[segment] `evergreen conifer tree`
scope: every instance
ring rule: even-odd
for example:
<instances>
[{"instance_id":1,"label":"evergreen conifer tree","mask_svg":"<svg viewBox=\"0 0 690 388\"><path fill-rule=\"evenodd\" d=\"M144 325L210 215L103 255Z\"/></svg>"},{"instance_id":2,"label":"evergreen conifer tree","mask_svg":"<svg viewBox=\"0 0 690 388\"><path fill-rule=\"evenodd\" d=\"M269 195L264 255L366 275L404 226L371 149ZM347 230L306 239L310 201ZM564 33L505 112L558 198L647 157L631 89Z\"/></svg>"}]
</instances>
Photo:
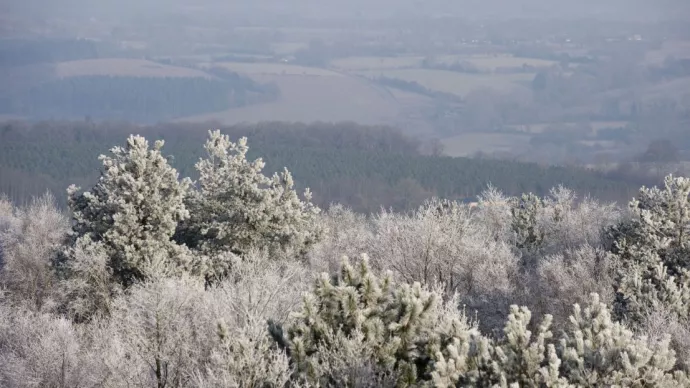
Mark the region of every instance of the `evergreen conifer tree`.
<instances>
[{"instance_id":1,"label":"evergreen conifer tree","mask_svg":"<svg viewBox=\"0 0 690 388\"><path fill-rule=\"evenodd\" d=\"M209 131L209 138L204 147L208 156L197 163L195 168L199 171L198 191L191 191L186 200L191 216L180 225L176 238L210 258L214 276L222 276L228 269L232 261L232 254L243 255L254 249L281 250L301 254L320 237L320 229L315 220L320 210L310 202L311 195L308 189L304 192L305 201L300 200L295 190L292 176L287 170L270 178L262 174L264 163L260 158L252 162L246 159L248 148L246 138L242 138L236 143L230 142L229 137L217 131Z\"/></svg>"},{"instance_id":2,"label":"evergreen conifer tree","mask_svg":"<svg viewBox=\"0 0 690 388\"><path fill-rule=\"evenodd\" d=\"M183 201L190 185L188 180L178 180L178 174L162 154L163 141L157 141L152 150L142 136L130 136L124 146L111 148L111 156L100 155L103 166L98 183L89 191L79 193L79 189L73 185L68 189L68 202L73 218L72 245L80 245L79 241L86 239L90 242L100 244L107 256L107 265L115 281L127 287L154 274L173 274L200 271L200 262L192 258L185 246L178 245L172 238L179 222L190 216Z\"/></svg>"},{"instance_id":3,"label":"evergreen conifer tree","mask_svg":"<svg viewBox=\"0 0 690 388\"><path fill-rule=\"evenodd\" d=\"M616 308L618 318L624 318L633 323L640 323L646 314L658 308L669 309L683 319L690 318L690 178L667 176L663 189L641 187L638 198L631 201L629 205L633 216L631 220L618 224L610 230L614 238L613 256L619 263Z\"/></svg>"}]
</instances>

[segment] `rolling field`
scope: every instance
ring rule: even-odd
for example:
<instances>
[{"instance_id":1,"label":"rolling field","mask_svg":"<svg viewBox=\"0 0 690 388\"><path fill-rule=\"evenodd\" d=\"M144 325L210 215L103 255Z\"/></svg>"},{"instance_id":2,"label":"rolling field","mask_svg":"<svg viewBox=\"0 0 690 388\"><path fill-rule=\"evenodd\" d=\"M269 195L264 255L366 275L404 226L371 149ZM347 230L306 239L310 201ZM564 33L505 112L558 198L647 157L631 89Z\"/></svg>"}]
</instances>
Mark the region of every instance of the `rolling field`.
<instances>
[{"instance_id":1,"label":"rolling field","mask_svg":"<svg viewBox=\"0 0 690 388\"><path fill-rule=\"evenodd\" d=\"M672 99L677 101L681 101L690 99L690 77L683 77L664 82L654 85L646 87L642 90L643 100L652 101L662 99Z\"/></svg>"},{"instance_id":2,"label":"rolling field","mask_svg":"<svg viewBox=\"0 0 690 388\"><path fill-rule=\"evenodd\" d=\"M347 71L369 70L386 69L393 69L407 67L421 67L424 57L418 56L408 56L404 57L352 57L336 59L331 62L331 66L335 68Z\"/></svg>"},{"instance_id":3,"label":"rolling field","mask_svg":"<svg viewBox=\"0 0 690 388\"><path fill-rule=\"evenodd\" d=\"M455 55L442 55L434 58L434 62L441 64L448 65L454 64L460 62L467 62L472 64L483 71L492 72L501 67L519 67L526 65L537 67L546 67L551 66L557 62L547 60L515 57L508 55L475 55L471 56ZM352 57L336 59L331 62L331 66L338 69L346 71L375 70L384 69L395 69L415 67L421 68L424 56L402 56L400 57Z\"/></svg>"},{"instance_id":4,"label":"rolling field","mask_svg":"<svg viewBox=\"0 0 690 388\"><path fill-rule=\"evenodd\" d=\"M527 149L531 136L527 135L496 133L465 133L441 140L444 148L444 154L454 157L471 156L479 151L487 153L506 151L517 153L522 149Z\"/></svg>"},{"instance_id":5,"label":"rolling field","mask_svg":"<svg viewBox=\"0 0 690 388\"><path fill-rule=\"evenodd\" d=\"M204 115L185 118L179 121L198 121L215 120L229 124L241 122L276 121L355 121L362 124L385 124L397 121L405 110L399 102L384 90L375 87L363 80L354 77L340 76L326 76L314 77L298 75L255 75L251 77L260 82L275 82L282 92L279 100L273 102L248 106Z\"/></svg>"},{"instance_id":6,"label":"rolling field","mask_svg":"<svg viewBox=\"0 0 690 388\"><path fill-rule=\"evenodd\" d=\"M464 96L473 90L483 88L489 88L501 91L506 91L521 86L526 83L531 82L534 76L533 74L469 74L440 70L418 69L402 69L398 70L368 71L358 73L366 76L373 77L382 76L400 79L410 82L414 81L429 89Z\"/></svg>"},{"instance_id":7,"label":"rolling field","mask_svg":"<svg viewBox=\"0 0 690 388\"><path fill-rule=\"evenodd\" d=\"M64 78L80 76L93 76L97 75L108 76L153 77L196 77L211 78L210 75L200 70L166 65L144 60L136 59L108 58L106 59L94 59L62 62L55 65L55 74L57 77Z\"/></svg>"},{"instance_id":8,"label":"rolling field","mask_svg":"<svg viewBox=\"0 0 690 388\"><path fill-rule=\"evenodd\" d=\"M599 147L610 150L614 150L619 146L618 142L614 141L606 140L583 140L578 142L579 143L586 146L591 147Z\"/></svg>"},{"instance_id":9,"label":"rolling field","mask_svg":"<svg viewBox=\"0 0 690 388\"><path fill-rule=\"evenodd\" d=\"M308 48L308 44L304 42L281 42L277 43L271 44L271 51L275 53L275 54L284 55L292 54L300 50Z\"/></svg>"},{"instance_id":10,"label":"rolling field","mask_svg":"<svg viewBox=\"0 0 690 388\"><path fill-rule=\"evenodd\" d=\"M511 128L522 132L534 134L542 133L550 127L555 125L560 127L567 126L576 126L580 124L572 122L560 122L558 123L539 123L515 125L508 126ZM617 128L624 127L629 123L626 121L593 121L587 123L595 132L607 128Z\"/></svg>"},{"instance_id":11,"label":"rolling field","mask_svg":"<svg viewBox=\"0 0 690 388\"><path fill-rule=\"evenodd\" d=\"M690 41L666 41L659 50L648 51L645 56L645 63L649 65L661 65L669 55L678 58L690 58Z\"/></svg>"},{"instance_id":12,"label":"rolling field","mask_svg":"<svg viewBox=\"0 0 690 388\"><path fill-rule=\"evenodd\" d=\"M244 74L251 76L280 75L319 76L323 76L342 77L340 73L324 69L318 68L278 63L251 63L229 62L219 62L211 64L203 64L202 67L216 66L225 68L231 71Z\"/></svg>"},{"instance_id":13,"label":"rolling field","mask_svg":"<svg viewBox=\"0 0 690 388\"><path fill-rule=\"evenodd\" d=\"M134 76L147 77L212 77L202 69L209 66L221 66L233 71L244 74L261 83L273 82L281 89L281 97L277 101L238 108L180 119L179 121L197 121L216 120L223 123L270 121L302 121L306 122L321 121L353 121L365 124L404 124L409 121L409 112L421 104L429 102L425 97L414 94L399 95L361 78L325 69L278 63L237 63L233 62L205 63L198 69L185 68L159 64L150 61L125 59L99 59L58 63L55 70L58 77L68 77L90 75Z\"/></svg>"},{"instance_id":14,"label":"rolling field","mask_svg":"<svg viewBox=\"0 0 690 388\"><path fill-rule=\"evenodd\" d=\"M451 64L463 61L468 62L472 64L481 70L488 71L494 71L501 67L520 67L524 65L539 67L548 67L557 63L554 61L530 58L515 57L508 55L504 55L492 56L488 55L462 56L447 55L435 58L438 63Z\"/></svg>"}]
</instances>

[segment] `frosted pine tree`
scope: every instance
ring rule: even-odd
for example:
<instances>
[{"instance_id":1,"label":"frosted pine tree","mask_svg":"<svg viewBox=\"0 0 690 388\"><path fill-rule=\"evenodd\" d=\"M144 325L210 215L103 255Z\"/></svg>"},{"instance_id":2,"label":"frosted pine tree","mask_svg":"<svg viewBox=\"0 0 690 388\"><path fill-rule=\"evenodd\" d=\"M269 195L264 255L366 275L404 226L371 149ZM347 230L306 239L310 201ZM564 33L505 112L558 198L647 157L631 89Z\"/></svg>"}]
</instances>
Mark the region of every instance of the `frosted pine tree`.
<instances>
[{"instance_id":1,"label":"frosted pine tree","mask_svg":"<svg viewBox=\"0 0 690 388\"><path fill-rule=\"evenodd\" d=\"M689 387L690 383L685 374L674 370L676 359L674 350L669 349L669 338L650 344L646 337L636 335L622 323L614 321L607 306L600 302L597 294L592 294L589 305L583 310L576 304L570 319L570 327L562 337L557 351L561 360L561 371L570 384L578 386L658 387Z\"/></svg>"},{"instance_id":2,"label":"frosted pine tree","mask_svg":"<svg viewBox=\"0 0 690 388\"><path fill-rule=\"evenodd\" d=\"M511 210L512 219L511 226L514 232L515 246L522 252L522 264L527 268L532 268L536 265L537 255L545 240L545 234L539 224L539 219L544 210L544 201L539 197L531 193L529 194L524 194L519 198L511 198Z\"/></svg>"},{"instance_id":3,"label":"frosted pine tree","mask_svg":"<svg viewBox=\"0 0 690 388\"><path fill-rule=\"evenodd\" d=\"M77 246L80 239L87 239L102 246L107 256L107 266L115 280L126 287L153 274L173 274L198 270L186 247L178 245L172 238L179 222L187 218L189 214L183 201L190 185L187 180L179 181L177 171L170 166L161 152L163 141L157 141L152 150L142 136L130 136L124 147L117 146L111 149L111 156L100 155L103 167L97 184L89 191L78 193L79 189L73 185L68 189L68 203L73 215L73 238Z\"/></svg>"},{"instance_id":4,"label":"frosted pine tree","mask_svg":"<svg viewBox=\"0 0 690 388\"><path fill-rule=\"evenodd\" d=\"M673 369L676 359L674 351L670 349L668 338L652 343L645 337L636 335L619 322L613 321L607 307L599 301L598 295L592 293L589 305L583 310L576 304L570 318L571 324L556 344L549 341L552 336L550 329L551 317L547 315L539 327L534 339L528 328L531 317L529 309L513 306L504 330L504 337L498 340L492 340L476 335L457 337L443 351L437 353L432 375L435 387L514 387L592 387L596 386L619 387L690 387L690 381L685 373Z\"/></svg>"},{"instance_id":5,"label":"frosted pine tree","mask_svg":"<svg viewBox=\"0 0 690 388\"><path fill-rule=\"evenodd\" d=\"M537 335L533 338L532 332L527 329L531 319L531 312L526 308L513 305L504 328L504 337L497 341L487 338L476 332L469 332L465 335L455 336L446 347L438 351L435 355L434 369L431 374L434 387L509 387L536 387L541 386L556 387L567 386L566 381L559 374L560 361L556 355L554 346L546 341L552 337L550 330L551 317L547 315L539 327Z\"/></svg>"},{"instance_id":6,"label":"frosted pine tree","mask_svg":"<svg viewBox=\"0 0 690 388\"><path fill-rule=\"evenodd\" d=\"M287 350L295 369L298 380L322 386L418 386L425 381L430 381L434 355L452 338L478 332L475 328L471 327L457 308L457 299L453 298L447 303L442 303L439 291L429 290L417 283L411 284L396 284L389 274L380 278L370 271L367 255L363 255L357 266L352 266L346 257L338 276L330 277L325 273L315 281L313 291L305 297L302 310L295 315L285 330L278 326L271 326L271 333L277 343ZM369 383L359 383L363 379Z\"/></svg>"},{"instance_id":7,"label":"frosted pine tree","mask_svg":"<svg viewBox=\"0 0 690 388\"><path fill-rule=\"evenodd\" d=\"M199 171L198 191L191 192L186 200L192 217L181 225L177 238L213 258L215 271L218 276L232 263L226 252L242 255L255 248L290 250L301 253L318 239L320 231L315 219L319 209L310 203L311 195L308 190L304 193L305 201L300 200L294 189L294 183L291 175L287 170L270 178L262 174L264 163L260 158L252 162L246 159L248 148L246 138L242 138L236 143L230 142L229 137L217 131L209 131L209 138L204 147L208 156L197 163L195 168Z\"/></svg>"},{"instance_id":8,"label":"frosted pine tree","mask_svg":"<svg viewBox=\"0 0 690 388\"><path fill-rule=\"evenodd\" d=\"M643 320L644 315L656 309L669 309L682 318L690 318L690 178L667 176L663 189L642 187L638 198L631 201L630 208L633 215L632 220L620 224L613 228L611 232L615 239L613 249L614 256L619 262L620 267L618 277L617 312L620 317L638 323Z\"/></svg>"}]
</instances>

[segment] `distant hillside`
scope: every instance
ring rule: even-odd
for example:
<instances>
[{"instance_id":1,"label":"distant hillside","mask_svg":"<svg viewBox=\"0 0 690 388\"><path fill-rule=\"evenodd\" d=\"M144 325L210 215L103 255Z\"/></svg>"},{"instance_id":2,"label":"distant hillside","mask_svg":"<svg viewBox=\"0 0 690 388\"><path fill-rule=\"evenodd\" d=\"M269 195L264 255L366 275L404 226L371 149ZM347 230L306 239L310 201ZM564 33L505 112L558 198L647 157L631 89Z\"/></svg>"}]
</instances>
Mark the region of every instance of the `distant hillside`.
<instances>
[{"instance_id":1,"label":"distant hillside","mask_svg":"<svg viewBox=\"0 0 690 388\"><path fill-rule=\"evenodd\" d=\"M389 128L360 126L352 123L330 124L318 123L312 124L265 123L261 124L221 128L235 140L242 136L249 136L250 157L263 157L268 172L280 171L285 165L293 174L299 187L311 187L318 205L325 206L336 201L350 206L359 211L377 211L381 206L402 209L413 208L432 195L458 199L477 196L490 183L509 194L532 192L543 194L553 187L562 184L575 190L582 195L588 194L609 200L624 200L631 196L635 187L624 182L606 178L595 172L569 167L543 167L533 164L463 158L426 156L419 154L416 143ZM8 193L18 202L47 189L55 191L59 198L64 198L64 189L71 183L82 184L95 181L100 164L96 158L113 146L123 144L129 134L141 134L151 141L163 138L166 142L164 151L183 176L194 176L193 165L203 153L202 145L212 124L182 124L141 127L117 123L94 124L82 122L46 122L34 124L15 122L0 127L0 192Z\"/></svg>"},{"instance_id":2,"label":"distant hillside","mask_svg":"<svg viewBox=\"0 0 690 388\"><path fill-rule=\"evenodd\" d=\"M39 39L0 39L0 66L20 66L73 60L98 58L100 54L98 50L103 48L104 43L83 39L54 39L43 38Z\"/></svg>"},{"instance_id":3,"label":"distant hillside","mask_svg":"<svg viewBox=\"0 0 690 388\"><path fill-rule=\"evenodd\" d=\"M172 66L144 60L113 58L101 58L60 62L52 64L0 67L0 78L5 86L0 92L0 114L16 115L33 119L82 119L86 117L94 119L113 119L149 123L172 120L177 118L211 113L261 102L272 101L280 95L280 90L274 85L258 83L247 77L222 68L211 69L207 72L190 68Z\"/></svg>"}]
</instances>

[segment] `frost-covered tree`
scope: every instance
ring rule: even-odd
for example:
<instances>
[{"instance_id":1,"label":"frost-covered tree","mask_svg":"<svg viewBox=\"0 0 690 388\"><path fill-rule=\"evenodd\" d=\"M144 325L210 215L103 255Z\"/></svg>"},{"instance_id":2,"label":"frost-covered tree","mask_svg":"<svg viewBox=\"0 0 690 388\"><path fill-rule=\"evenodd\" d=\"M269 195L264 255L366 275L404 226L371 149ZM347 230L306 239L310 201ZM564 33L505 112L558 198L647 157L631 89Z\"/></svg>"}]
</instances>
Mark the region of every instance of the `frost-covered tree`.
<instances>
[{"instance_id":1,"label":"frost-covered tree","mask_svg":"<svg viewBox=\"0 0 690 388\"><path fill-rule=\"evenodd\" d=\"M135 364L127 369L117 368L113 373L118 374L122 385L170 387L281 387L291 374L285 352L275 349L266 329L266 322L270 317L282 323L290 310L299 305L300 293L306 285L304 268L295 263L276 263L257 253L253 253L234 266L232 275L216 286L206 287L201 279L188 277L162 278L137 284L116 300L109 322L121 360Z\"/></svg>"},{"instance_id":2,"label":"frost-covered tree","mask_svg":"<svg viewBox=\"0 0 690 388\"><path fill-rule=\"evenodd\" d=\"M291 310L299 305L301 291L307 287L308 270L298 263L277 263L253 254L236 266L232 278L215 287L206 288L199 278L186 276L151 279L137 284L110 298L110 313L78 324L59 314L35 312L7 302L0 292L0 386L11 388L52 387L196 387L283 387L291 372L286 354L275 347L266 329L266 321L270 317L282 322ZM89 256L100 258L99 252L80 252L86 262ZM92 285L100 282L92 280Z\"/></svg>"},{"instance_id":3,"label":"frost-covered tree","mask_svg":"<svg viewBox=\"0 0 690 388\"><path fill-rule=\"evenodd\" d=\"M445 351L437 353L435 369L432 373L435 387L498 386L502 387L515 386L579 387L590 386L643 387L690 387L690 381L685 373L674 370L675 354L669 347L668 337L651 345L645 337L637 336L623 324L613 321L607 307L593 294L587 307L583 310L576 304L570 319L571 323L556 344L549 340L554 336L550 330L551 317L547 315L539 327L535 337L528 329L531 315L528 309L513 306L504 330L504 337L495 341L473 335L453 339Z\"/></svg>"},{"instance_id":4,"label":"frost-covered tree","mask_svg":"<svg viewBox=\"0 0 690 388\"><path fill-rule=\"evenodd\" d=\"M637 331L647 336L651 342L657 342L662 340L668 335L671 339L671 347L675 350L677 355L678 367L688 373L690 373L690 320L681 318L672 311L664 307L655 310L647 314L641 325L638 325Z\"/></svg>"},{"instance_id":5,"label":"frost-covered tree","mask_svg":"<svg viewBox=\"0 0 690 388\"><path fill-rule=\"evenodd\" d=\"M128 377L141 379L140 386L155 386L159 388L181 386L189 386L192 373L203 365L204 360L209 357L211 340L213 333L212 323L207 320L210 315L207 310L210 306L204 300L206 296L202 282L183 276L179 278L158 279L145 283L139 283L131 287L127 296L116 301L110 322L113 326L113 331L118 337L126 357L135 360L141 371L137 376Z\"/></svg>"},{"instance_id":6,"label":"frost-covered tree","mask_svg":"<svg viewBox=\"0 0 690 388\"><path fill-rule=\"evenodd\" d=\"M311 195L308 189L304 192L305 201L300 200L295 190L292 175L286 170L269 178L261 173L265 163L260 159L251 162L246 159L248 148L246 138L242 138L236 143L230 142L229 137L217 131L210 131L205 147L207 158L199 161L195 166L199 173L198 190L190 192L186 202L192 216L179 227L177 238L214 259L215 275L223 275L231 262L217 255L223 251L241 255L253 249L261 248L302 253L320 237L320 228L316 222L319 209L310 202Z\"/></svg>"},{"instance_id":7,"label":"frost-covered tree","mask_svg":"<svg viewBox=\"0 0 690 388\"><path fill-rule=\"evenodd\" d=\"M544 257L541 261L537 272L531 280L529 287L531 291L522 303L528 306L535 315L540 316L547 314L553 315L556 330L560 329L566 325L574 304L584 304L588 302L592 293L597 293L602 301L609 305L613 302L614 294L614 277L615 273L613 262L608 258L605 250L586 245L576 249L566 250L561 253Z\"/></svg>"},{"instance_id":8,"label":"frost-covered tree","mask_svg":"<svg viewBox=\"0 0 690 388\"><path fill-rule=\"evenodd\" d=\"M544 249L546 254L551 255L588 246L598 248L603 246L605 232L605 228L620 220L620 212L614 203L602 203L590 197L586 196L580 200L573 191L562 186L559 186L550 190L549 195L543 199L544 211L540 223L545 233Z\"/></svg>"},{"instance_id":9,"label":"frost-covered tree","mask_svg":"<svg viewBox=\"0 0 690 388\"><path fill-rule=\"evenodd\" d=\"M544 204L542 199L531 193L529 194L524 194L519 198L512 199L512 204L511 208L512 220L511 226L515 235L515 244L517 248L523 251L528 258L535 254L541 247L545 238L545 232L540 228L538 223L540 214L543 210ZM533 263L524 263L524 265L530 265Z\"/></svg>"},{"instance_id":10,"label":"frost-covered tree","mask_svg":"<svg viewBox=\"0 0 690 388\"><path fill-rule=\"evenodd\" d=\"M308 255L310 267L317 273L324 272L333 273L338 272L342 263L342 256L357 257L363 253L367 252L371 253L370 245L372 241L376 241L378 236L374 235L374 227L366 215L357 213L339 204L334 204L319 216L319 223L323 229L323 235L319 242L313 246Z\"/></svg>"},{"instance_id":11,"label":"frost-covered tree","mask_svg":"<svg viewBox=\"0 0 690 388\"><path fill-rule=\"evenodd\" d=\"M369 244L368 252L372 257L372 263L378 268L391 269L396 277L410 283L417 281L428 285L438 282L445 284L452 293L457 287L457 283L461 282L460 267L466 264L459 260L466 247L468 236L474 234L468 207L454 202L432 199L423 204L419 209L408 214L401 214L382 210L373 220L376 235Z\"/></svg>"},{"instance_id":12,"label":"frost-covered tree","mask_svg":"<svg viewBox=\"0 0 690 388\"><path fill-rule=\"evenodd\" d=\"M114 300L122 293L122 285L113 281L113 272L108 263L109 259L106 248L102 242L94 242L87 236L78 239L74 245L67 248L65 253L69 258L62 269L68 276L60 281L58 291L60 304L59 309L66 315L76 322L83 322L93 318L98 315L108 316L112 309Z\"/></svg>"},{"instance_id":13,"label":"frost-covered tree","mask_svg":"<svg viewBox=\"0 0 690 388\"><path fill-rule=\"evenodd\" d=\"M458 300L453 298L446 304L442 303L440 293L426 288L419 283L410 284L403 283L397 284L390 275L378 277L371 272L365 254L355 268L346 258L339 275L330 277L325 273L315 281L313 291L305 296L302 310L293 317L294 321L285 328L275 325L271 326L271 332L278 344L287 350L296 372L297 381L326 386L408 386L415 385L430 377L433 354L440 350L444 338L469 330L470 326L456 308ZM366 383L360 380L366 375Z\"/></svg>"},{"instance_id":14,"label":"frost-covered tree","mask_svg":"<svg viewBox=\"0 0 690 388\"><path fill-rule=\"evenodd\" d=\"M512 214L511 210L512 206L512 201L494 186L490 185L478 196L478 203L475 212L475 218L476 222L481 223L493 240L507 242L512 240Z\"/></svg>"},{"instance_id":15,"label":"frost-covered tree","mask_svg":"<svg viewBox=\"0 0 690 388\"><path fill-rule=\"evenodd\" d=\"M6 234L8 230L10 230L17 221L14 215L14 207L12 203L5 195L0 193L0 235ZM4 259L5 255L3 246L4 244L0 240L0 267L1 269L4 263Z\"/></svg>"},{"instance_id":16,"label":"frost-covered tree","mask_svg":"<svg viewBox=\"0 0 690 388\"><path fill-rule=\"evenodd\" d=\"M518 260L506 242L495 240L488 229L476 219L472 209L465 205L451 201L433 199L426 202L415 211L408 214L400 214L384 211L373 218L374 235L369 241L367 252L371 257L372 264L376 269L390 270L396 279L409 283L417 282L429 286L442 285L447 295L457 293L470 312L477 311L483 317L482 324L485 328L494 324L501 325L510 304L509 300L516 294L516 277L519 271Z\"/></svg>"},{"instance_id":17,"label":"frost-covered tree","mask_svg":"<svg viewBox=\"0 0 690 388\"><path fill-rule=\"evenodd\" d=\"M669 336L662 336L653 340L637 335L622 323L613 320L609 310L596 293L590 295L584 310L575 304L569 323L557 339L551 331L552 316L546 315L533 333L531 321L532 314L527 307L511 306L502 334L496 337L484 336L457 308L457 298L443 304L440 290L430 290L418 284L397 283L390 275L379 277L372 273L365 257L354 267L345 259L341 274L331 277L325 274L316 280L312 292L305 296L303 307L286 326L271 325L269 330L279 345L287 351L295 371L292 382L324 386L371 387L375 386L420 387L501 387L516 386L579 387L583 386L676 387L690 387L688 375L676 369L676 353L669 348Z\"/></svg>"},{"instance_id":18,"label":"frost-covered tree","mask_svg":"<svg viewBox=\"0 0 690 388\"><path fill-rule=\"evenodd\" d=\"M154 273L176 274L193 271L200 271L200 263L189 255L185 247L177 244L172 238L179 222L189 217L184 201L190 183L186 180L180 181L176 170L170 166L161 152L164 142L158 140L152 150L142 136L130 136L124 147L115 147L111 149L112 156L100 156L103 167L98 183L89 191L79 193L74 185L68 189L68 203L73 215L73 236L76 245L80 239L88 239L93 242L102 244L108 258L107 265L116 281L127 287L139 280L145 279Z\"/></svg>"},{"instance_id":19,"label":"frost-covered tree","mask_svg":"<svg viewBox=\"0 0 690 388\"><path fill-rule=\"evenodd\" d=\"M525 269L532 270L537 268L542 257L546 255L554 255L588 246L595 248L603 247L605 233L605 229L613 223L619 221L620 215L614 204L603 204L587 196L579 201L574 192L562 186L550 189L549 195L542 198L532 194L510 199L511 227L513 231L512 242L522 256Z\"/></svg>"},{"instance_id":20,"label":"frost-covered tree","mask_svg":"<svg viewBox=\"0 0 690 388\"><path fill-rule=\"evenodd\" d=\"M89 330L75 326L67 319L50 314L27 310L20 307L3 305L0 296L0 386L10 388L49 387L76 387L91 388L119 386L124 385L115 385L103 368L99 351L92 343L99 340L90 336Z\"/></svg>"},{"instance_id":21,"label":"frost-covered tree","mask_svg":"<svg viewBox=\"0 0 690 388\"><path fill-rule=\"evenodd\" d=\"M645 315L659 309L668 309L684 320L690 317L690 178L666 176L664 188L640 188L639 197L630 202L632 220L620 223L610 230L614 238L613 257L618 260L619 268L617 290L617 313L621 318L625 318L634 323L642 323Z\"/></svg>"},{"instance_id":22,"label":"frost-covered tree","mask_svg":"<svg viewBox=\"0 0 690 388\"><path fill-rule=\"evenodd\" d=\"M570 319L571 324L562 337L557 348L561 363L561 372L570 384L581 386L625 386L629 387L648 386L670 387L679 386L688 386L690 382L683 373L674 372L675 352L669 348L669 337L650 344L645 336L637 336L621 322L614 321L607 306L600 302L597 294L593 294L589 305L583 310L576 304Z\"/></svg>"},{"instance_id":23,"label":"frost-covered tree","mask_svg":"<svg viewBox=\"0 0 690 388\"><path fill-rule=\"evenodd\" d=\"M443 388L450 387L501 387L516 386L557 386L564 381L559 378L559 360L551 354L546 358L547 342L552 336L550 330L551 316L547 316L539 327L535 339L528 329L531 317L530 310L513 305L504 329L504 337L498 342L471 331L451 339L445 348L435 354L434 369L431 374L434 386ZM548 351L553 352L552 345Z\"/></svg>"},{"instance_id":24,"label":"frost-covered tree","mask_svg":"<svg viewBox=\"0 0 690 388\"><path fill-rule=\"evenodd\" d=\"M283 387L291 374L288 359L284 351L276 348L266 329L266 321L271 318L277 322L285 322L291 312L299 307L302 293L308 289L311 273L299 263L268 260L265 252L251 252L233 265L232 275L219 284L207 290L208 309L214 319L208 319L213 325L208 329L214 329L211 355L206 366L197 372L194 387Z\"/></svg>"},{"instance_id":25,"label":"frost-covered tree","mask_svg":"<svg viewBox=\"0 0 690 388\"><path fill-rule=\"evenodd\" d=\"M53 195L47 194L41 197L33 199L26 207L14 207L8 202L0 200L0 287L6 289L10 293L9 297L16 303L32 309L39 310L51 302L54 296L55 287L57 280L52 267L52 261L60 250L69 229L68 219L55 205Z\"/></svg>"}]
</instances>

